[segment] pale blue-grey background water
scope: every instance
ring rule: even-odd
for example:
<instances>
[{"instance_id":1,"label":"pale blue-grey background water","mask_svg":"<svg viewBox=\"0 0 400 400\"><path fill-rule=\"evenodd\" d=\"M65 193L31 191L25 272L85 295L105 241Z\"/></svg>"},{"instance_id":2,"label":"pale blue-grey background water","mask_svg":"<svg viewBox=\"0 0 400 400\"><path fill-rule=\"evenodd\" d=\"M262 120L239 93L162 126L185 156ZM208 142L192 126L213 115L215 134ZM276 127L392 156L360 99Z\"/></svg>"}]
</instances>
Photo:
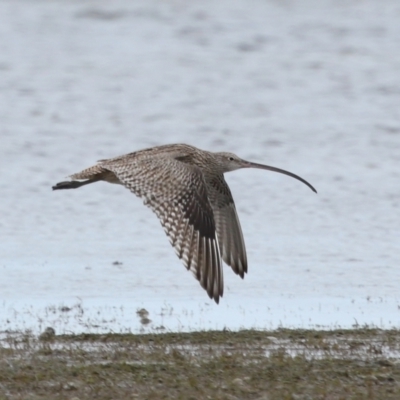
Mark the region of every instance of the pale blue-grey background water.
<instances>
[{"instance_id":1,"label":"pale blue-grey background water","mask_svg":"<svg viewBox=\"0 0 400 400\"><path fill-rule=\"evenodd\" d=\"M280 327L349 327L366 324L387 328L400 325L400 23L400 4L396 1L316 1L232 0L194 2L149 0L86 1L4 0L0 2L0 245L0 329L30 329L37 331L50 324L59 332L155 329L275 328ZM219 306L215 305L177 259L154 214L123 187L99 183L74 191L51 192L52 185L99 160L151 146L179 142L191 144L207 150L235 152L243 158L291 170L310 181L318 190L318 195L289 177L257 170L243 170L226 175L234 196L247 246L250 272L243 281L225 267L225 294ZM143 328L135 311L142 308L149 310L151 323Z\"/></svg>"}]
</instances>

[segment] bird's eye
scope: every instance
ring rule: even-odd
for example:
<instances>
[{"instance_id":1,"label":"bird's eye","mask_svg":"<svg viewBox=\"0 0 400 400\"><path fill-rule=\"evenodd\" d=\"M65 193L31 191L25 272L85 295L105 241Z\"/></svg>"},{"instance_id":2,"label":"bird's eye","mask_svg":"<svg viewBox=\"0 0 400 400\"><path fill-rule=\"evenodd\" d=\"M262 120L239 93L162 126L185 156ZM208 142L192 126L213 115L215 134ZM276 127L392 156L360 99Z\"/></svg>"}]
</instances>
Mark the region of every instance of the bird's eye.
<instances>
[{"instance_id":1,"label":"bird's eye","mask_svg":"<svg viewBox=\"0 0 400 400\"><path fill-rule=\"evenodd\" d=\"M233 161L235 159L232 157L227 158L231 161Z\"/></svg>"}]
</instances>

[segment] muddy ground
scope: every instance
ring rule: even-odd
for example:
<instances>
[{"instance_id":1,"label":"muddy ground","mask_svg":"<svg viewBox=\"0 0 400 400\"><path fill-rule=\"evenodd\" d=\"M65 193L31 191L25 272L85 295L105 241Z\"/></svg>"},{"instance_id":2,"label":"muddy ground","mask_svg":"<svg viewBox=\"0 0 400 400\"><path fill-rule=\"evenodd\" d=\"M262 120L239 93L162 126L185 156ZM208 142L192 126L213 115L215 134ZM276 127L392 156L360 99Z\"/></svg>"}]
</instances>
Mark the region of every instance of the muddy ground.
<instances>
[{"instance_id":1,"label":"muddy ground","mask_svg":"<svg viewBox=\"0 0 400 400\"><path fill-rule=\"evenodd\" d=\"M237 332L221 331L135 335L131 334L83 335L56 335L50 330L38 337L25 333L3 333L0 350L0 399L66 399L70 400L97 399L250 399L254 400L313 399L386 399L400 399L400 332L396 330L361 329L328 331L302 330L287 330L263 331L245 330Z\"/></svg>"}]
</instances>

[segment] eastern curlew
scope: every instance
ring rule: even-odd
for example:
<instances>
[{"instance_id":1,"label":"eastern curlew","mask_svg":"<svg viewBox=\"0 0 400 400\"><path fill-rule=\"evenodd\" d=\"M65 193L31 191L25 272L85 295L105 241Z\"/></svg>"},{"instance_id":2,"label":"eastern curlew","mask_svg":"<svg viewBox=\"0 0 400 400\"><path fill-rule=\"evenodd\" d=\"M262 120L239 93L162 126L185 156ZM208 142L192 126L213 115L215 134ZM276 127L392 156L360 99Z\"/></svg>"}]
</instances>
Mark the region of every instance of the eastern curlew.
<instances>
[{"instance_id":1,"label":"eastern curlew","mask_svg":"<svg viewBox=\"0 0 400 400\"><path fill-rule=\"evenodd\" d=\"M315 192L315 188L302 178L290 172L277 168L243 160L234 154L225 152L207 152L185 144L173 144L146 149L115 158L100 161L95 165L69 177L71 181L61 182L54 186L52 190L65 189L74 189L98 181L104 181L123 185L136 195L144 199L144 204L151 208L160 220L163 227L178 256L183 262L187 269L191 270L209 296L218 303L223 294L223 279L222 260L228 265L242 278L247 271L247 257L242 232L231 192L224 178L224 173L243 168L257 168L276 172L290 176L302 182Z\"/></svg>"}]
</instances>

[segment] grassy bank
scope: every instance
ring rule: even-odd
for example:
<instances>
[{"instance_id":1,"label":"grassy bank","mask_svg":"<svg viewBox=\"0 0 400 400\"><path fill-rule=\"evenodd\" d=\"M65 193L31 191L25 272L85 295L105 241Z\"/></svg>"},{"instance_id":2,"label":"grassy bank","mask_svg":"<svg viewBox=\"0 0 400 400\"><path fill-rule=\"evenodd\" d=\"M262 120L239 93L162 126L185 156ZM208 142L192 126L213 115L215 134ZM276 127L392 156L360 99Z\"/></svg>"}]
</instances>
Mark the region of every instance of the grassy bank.
<instances>
[{"instance_id":1,"label":"grassy bank","mask_svg":"<svg viewBox=\"0 0 400 400\"><path fill-rule=\"evenodd\" d=\"M229 332L225 331L136 335L87 335L55 336L50 332L39 338L26 334L16 333L4 334L0 346L0 399L67 399L71 400L96 399L256 399L260 400L309 399L400 399L400 331L394 330L385 331L370 329L341 331L313 331L293 330Z\"/></svg>"}]
</instances>

